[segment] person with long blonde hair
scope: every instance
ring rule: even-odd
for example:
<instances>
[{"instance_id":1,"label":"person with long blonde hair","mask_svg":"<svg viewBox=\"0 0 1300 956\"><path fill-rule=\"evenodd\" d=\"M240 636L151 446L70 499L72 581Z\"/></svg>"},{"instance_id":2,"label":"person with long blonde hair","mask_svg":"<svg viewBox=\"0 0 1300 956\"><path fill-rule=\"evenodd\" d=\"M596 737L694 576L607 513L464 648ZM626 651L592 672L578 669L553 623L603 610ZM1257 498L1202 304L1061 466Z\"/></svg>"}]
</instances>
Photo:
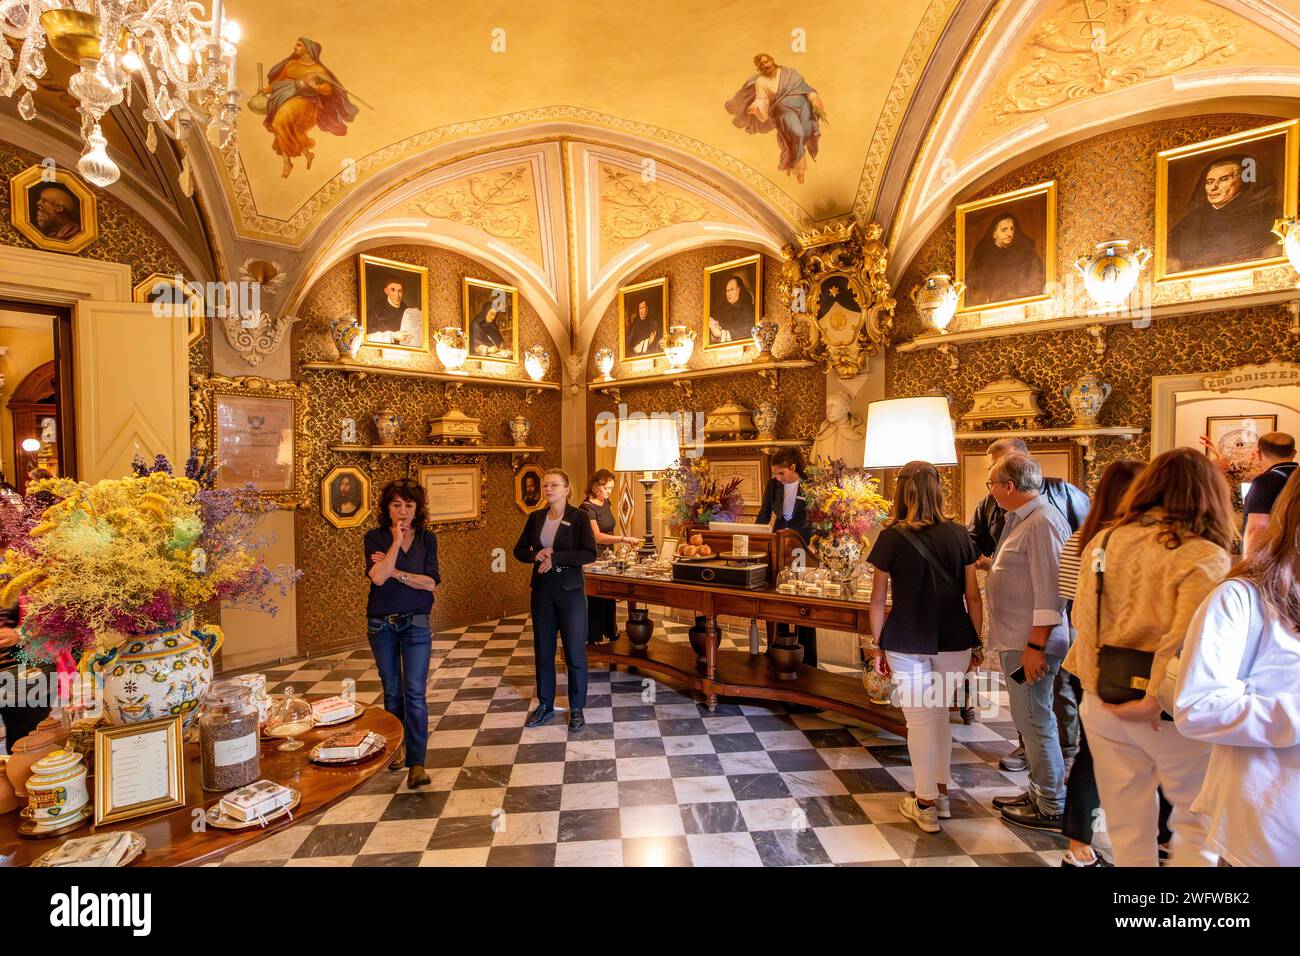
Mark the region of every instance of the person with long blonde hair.
<instances>
[{"instance_id":1,"label":"person with long blonde hair","mask_svg":"<svg viewBox=\"0 0 1300 956\"><path fill-rule=\"evenodd\" d=\"M1203 785L1190 810L1209 817L1209 845L1231 866L1300 866L1300 473L1293 471L1276 503L1258 545L1202 603L1189 626L1176 689L1175 720L1182 735L1212 746Z\"/></svg>"}]
</instances>

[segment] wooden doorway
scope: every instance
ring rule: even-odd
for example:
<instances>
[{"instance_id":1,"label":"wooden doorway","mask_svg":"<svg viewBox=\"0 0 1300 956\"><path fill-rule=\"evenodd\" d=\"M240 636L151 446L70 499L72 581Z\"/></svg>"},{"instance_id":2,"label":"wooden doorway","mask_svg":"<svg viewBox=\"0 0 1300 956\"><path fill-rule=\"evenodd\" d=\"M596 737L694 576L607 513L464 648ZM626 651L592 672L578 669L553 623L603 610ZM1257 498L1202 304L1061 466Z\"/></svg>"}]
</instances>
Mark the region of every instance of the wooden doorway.
<instances>
[{"instance_id":1,"label":"wooden doorway","mask_svg":"<svg viewBox=\"0 0 1300 956\"><path fill-rule=\"evenodd\" d=\"M72 314L70 308L0 299L0 313L7 313L16 325L25 320L27 329L48 333L54 359L29 370L15 388L7 404L12 420L12 453L14 484L20 493L25 491L28 473L35 467L45 467L60 476L78 478L76 449L75 408L73 381ZM37 444L32 450L22 448L24 440Z\"/></svg>"}]
</instances>

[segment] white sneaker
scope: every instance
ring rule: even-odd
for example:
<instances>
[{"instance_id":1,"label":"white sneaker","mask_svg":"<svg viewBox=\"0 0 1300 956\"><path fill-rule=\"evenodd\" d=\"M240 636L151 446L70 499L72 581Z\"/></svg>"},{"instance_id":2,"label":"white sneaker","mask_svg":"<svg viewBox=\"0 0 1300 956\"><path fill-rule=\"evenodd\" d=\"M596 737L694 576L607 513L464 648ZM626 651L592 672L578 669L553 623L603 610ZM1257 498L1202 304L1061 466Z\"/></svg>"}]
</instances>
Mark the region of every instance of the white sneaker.
<instances>
[{"instance_id":1,"label":"white sneaker","mask_svg":"<svg viewBox=\"0 0 1300 956\"><path fill-rule=\"evenodd\" d=\"M920 806L915 796L909 795L902 798L899 804L899 812L906 818L914 822L922 830L929 833L938 833L942 832L938 822L938 816L935 806L925 807Z\"/></svg>"},{"instance_id":2,"label":"white sneaker","mask_svg":"<svg viewBox=\"0 0 1300 956\"><path fill-rule=\"evenodd\" d=\"M940 793L935 799L934 808L939 819L951 819L951 807L949 795Z\"/></svg>"}]
</instances>

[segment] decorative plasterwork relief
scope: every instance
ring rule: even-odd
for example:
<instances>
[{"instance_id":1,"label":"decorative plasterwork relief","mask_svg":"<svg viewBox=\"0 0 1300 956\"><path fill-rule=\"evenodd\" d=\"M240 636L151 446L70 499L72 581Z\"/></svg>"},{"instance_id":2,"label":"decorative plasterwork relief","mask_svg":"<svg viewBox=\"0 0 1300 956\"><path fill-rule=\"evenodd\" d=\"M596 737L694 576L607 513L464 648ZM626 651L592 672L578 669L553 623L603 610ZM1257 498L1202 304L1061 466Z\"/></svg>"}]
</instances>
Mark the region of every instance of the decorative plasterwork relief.
<instances>
[{"instance_id":1,"label":"decorative plasterwork relief","mask_svg":"<svg viewBox=\"0 0 1300 956\"><path fill-rule=\"evenodd\" d=\"M531 165L524 162L477 172L430 190L416 197L408 204L407 212L454 222L479 229L519 249L535 262L542 263L543 256L537 209L535 185Z\"/></svg>"},{"instance_id":2,"label":"decorative plasterwork relief","mask_svg":"<svg viewBox=\"0 0 1300 956\"><path fill-rule=\"evenodd\" d=\"M1182 0L1065 0L1026 37L1027 63L1022 62L1000 81L986 103L986 125L1005 126L1021 118L1089 95L1106 93L1196 67L1220 65L1243 50L1239 42L1240 19L1202 10L1199 3L1195 14Z\"/></svg>"},{"instance_id":3,"label":"decorative plasterwork relief","mask_svg":"<svg viewBox=\"0 0 1300 956\"><path fill-rule=\"evenodd\" d=\"M264 311L240 317L231 310L222 316L219 321L229 344L251 367L256 367L279 348L286 333L298 317L285 314L272 315Z\"/></svg>"},{"instance_id":4,"label":"decorative plasterwork relief","mask_svg":"<svg viewBox=\"0 0 1300 956\"><path fill-rule=\"evenodd\" d=\"M654 231L682 223L709 221L737 222L736 218L719 207L663 179L651 168L637 172L605 163L598 163L600 262L606 263L623 248Z\"/></svg>"}]
</instances>

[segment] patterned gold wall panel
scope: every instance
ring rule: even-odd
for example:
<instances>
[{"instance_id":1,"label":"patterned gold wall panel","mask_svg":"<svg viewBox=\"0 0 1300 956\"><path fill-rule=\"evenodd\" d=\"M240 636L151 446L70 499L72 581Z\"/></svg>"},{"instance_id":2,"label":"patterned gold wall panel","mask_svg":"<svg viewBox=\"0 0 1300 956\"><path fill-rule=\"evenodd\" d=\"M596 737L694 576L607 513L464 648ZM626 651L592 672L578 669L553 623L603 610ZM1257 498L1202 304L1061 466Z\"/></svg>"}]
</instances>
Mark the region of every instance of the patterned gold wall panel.
<instances>
[{"instance_id":1,"label":"patterned gold wall panel","mask_svg":"<svg viewBox=\"0 0 1300 956\"><path fill-rule=\"evenodd\" d=\"M510 456L487 456L487 513L483 529L438 534L443 582L434 607L434 627L454 627L527 609L529 569L509 556L524 519L514 504ZM368 585L363 572L363 537L375 521L354 529L336 529L321 517L318 500L295 517L296 555L304 575L296 591L301 650L310 653L365 641L364 614ZM316 495L325 472L339 464L368 468L367 455L330 453L328 446L339 442L341 418L355 417L360 441L367 444L375 437L369 416L385 404L399 411L403 422L399 444L424 443L426 421L446 412L442 383L377 376L362 381L354 395L348 395L342 375L309 371L301 375L313 388L305 437L315 467L309 481ZM523 389L464 386L457 405L470 416L478 417L488 444L508 444L507 421L522 413L533 423L528 443L551 449L560 448L561 399L558 392L544 393L527 406ZM325 335L327 318L356 314L356 261L350 258L331 269L310 292L293 336L294 358L334 359L335 354ZM460 315L460 277L505 281L470 259L428 247L403 245L371 250L377 256L429 266L432 316L447 318ZM520 349L540 343L552 351L552 370L559 368L559 357L534 310L521 300ZM409 473L412 456L375 458L372 473L372 507L386 482ZM493 549L506 549L506 572L492 571ZM542 455L542 464L554 463Z\"/></svg>"}]
</instances>

